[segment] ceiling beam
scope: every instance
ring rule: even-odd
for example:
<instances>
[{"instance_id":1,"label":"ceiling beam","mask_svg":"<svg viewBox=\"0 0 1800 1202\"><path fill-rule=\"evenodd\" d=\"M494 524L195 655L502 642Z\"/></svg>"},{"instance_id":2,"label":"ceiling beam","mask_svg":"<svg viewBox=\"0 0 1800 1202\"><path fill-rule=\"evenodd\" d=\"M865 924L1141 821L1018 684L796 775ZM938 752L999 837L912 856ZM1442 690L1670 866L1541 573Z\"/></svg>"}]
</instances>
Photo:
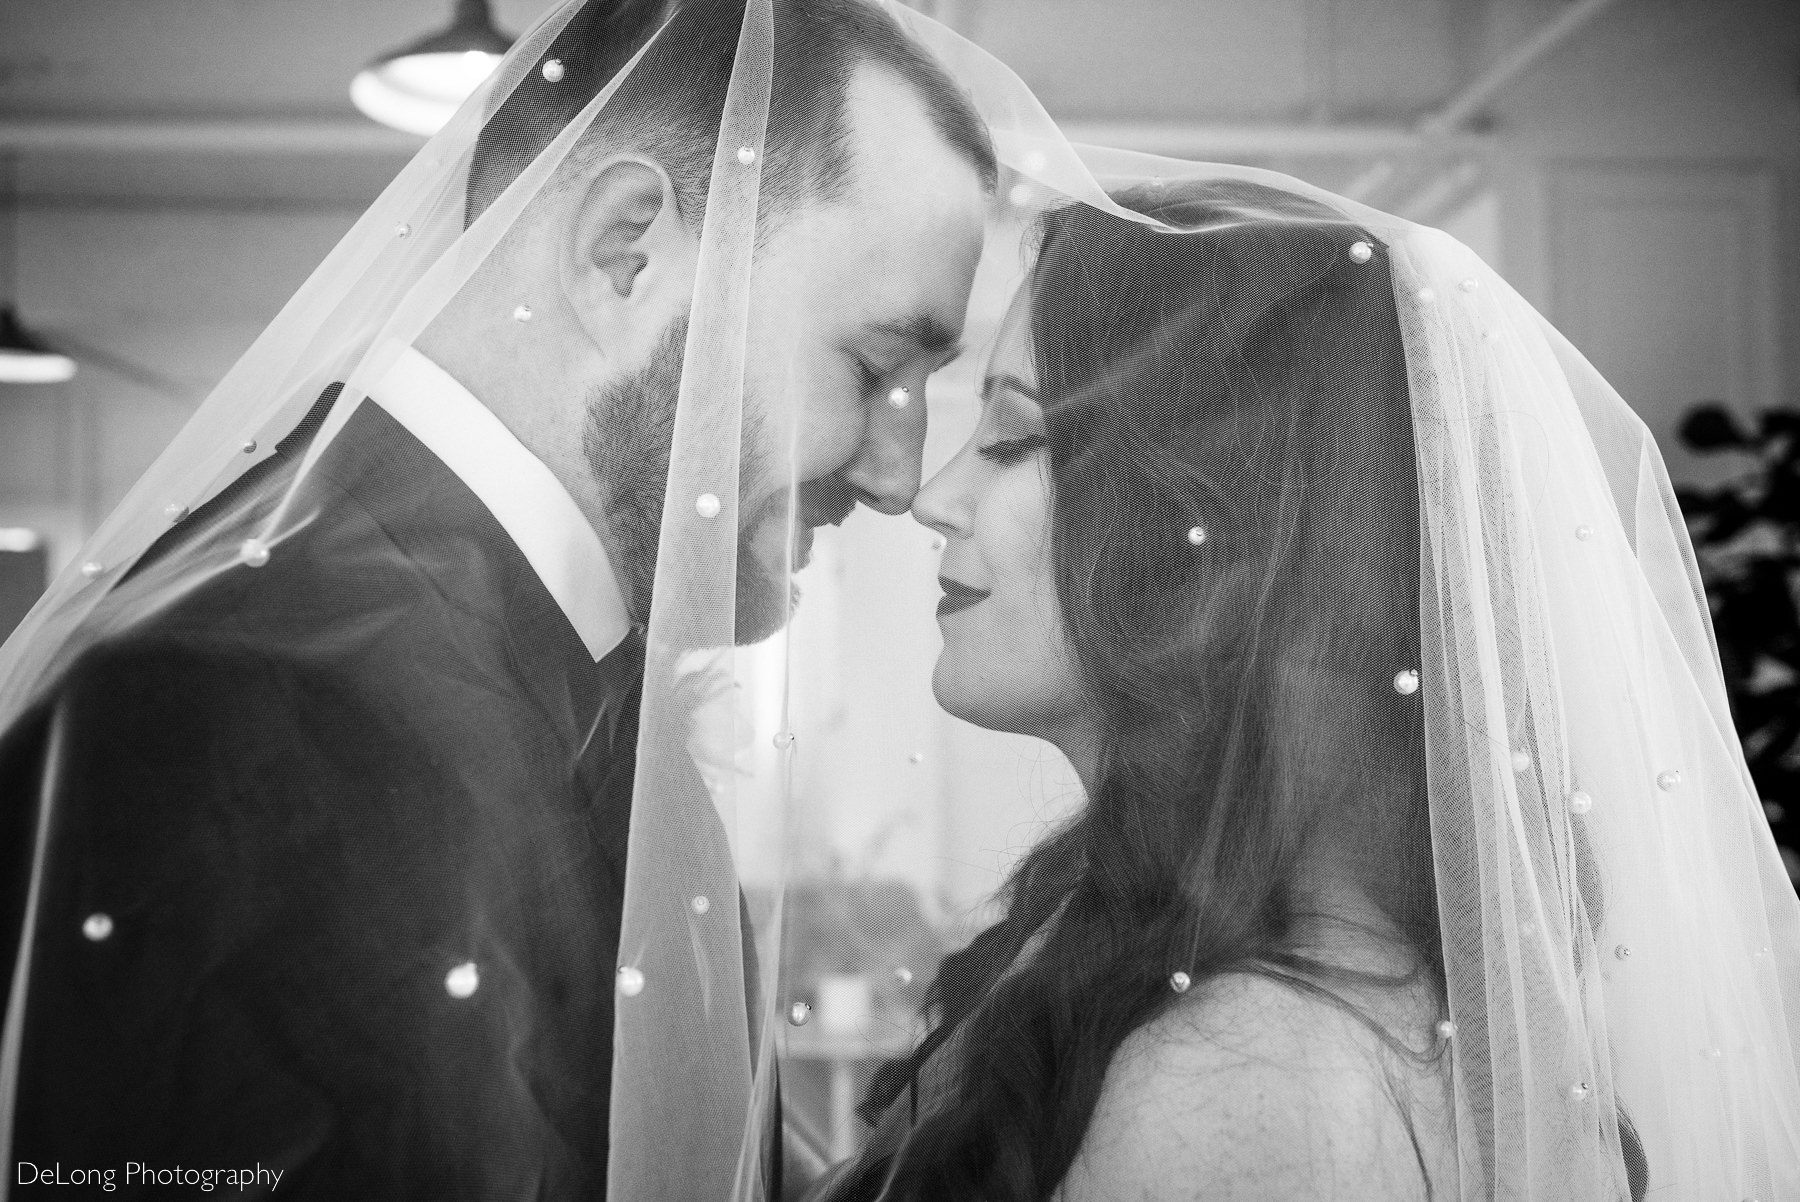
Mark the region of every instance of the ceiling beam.
<instances>
[{"instance_id":1,"label":"ceiling beam","mask_svg":"<svg viewBox=\"0 0 1800 1202\"><path fill-rule=\"evenodd\" d=\"M1434 152L1455 153L1470 151L1488 140L1483 134L1434 136L1404 125L1315 123L1113 122L1072 120L1059 123L1072 142L1190 159L1211 159L1281 155L1336 157Z\"/></svg>"},{"instance_id":2,"label":"ceiling beam","mask_svg":"<svg viewBox=\"0 0 1800 1202\"><path fill-rule=\"evenodd\" d=\"M424 144L422 139L357 119L271 119L93 120L0 118L0 152L91 156L209 154L255 156L411 155ZM1469 134L1435 136L1401 125L1282 124L1190 122L1074 121L1062 124L1071 141L1186 158L1222 158L1275 155L1354 156L1439 150L1454 152L1470 150L1483 139Z\"/></svg>"},{"instance_id":3,"label":"ceiling beam","mask_svg":"<svg viewBox=\"0 0 1800 1202\"><path fill-rule=\"evenodd\" d=\"M359 119L177 119L157 120L0 118L0 150L24 154L64 154L88 156L213 154L257 156L261 155L332 156L355 155L412 155L426 140Z\"/></svg>"},{"instance_id":4,"label":"ceiling beam","mask_svg":"<svg viewBox=\"0 0 1800 1202\"><path fill-rule=\"evenodd\" d=\"M1435 140L1452 136L1485 105L1568 40L1617 0L1570 0L1566 7L1501 56L1479 76L1414 123L1413 129L1422 139ZM1394 163L1380 160L1369 167L1344 189L1351 199L1372 202L1376 194L1394 175Z\"/></svg>"},{"instance_id":5,"label":"ceiling beam","mask_svg":"<svg viewBox=\"0 0 1800 1202\"><path fill-rule=\"evenodd\" d=\"M1524 74L1613 4L1617 0L1571 0L1564 9L1499 58L1479 76L1419 122L1419 128L1425 133L1447 133L1457 128Z\"/></svg>"}]
</instances>

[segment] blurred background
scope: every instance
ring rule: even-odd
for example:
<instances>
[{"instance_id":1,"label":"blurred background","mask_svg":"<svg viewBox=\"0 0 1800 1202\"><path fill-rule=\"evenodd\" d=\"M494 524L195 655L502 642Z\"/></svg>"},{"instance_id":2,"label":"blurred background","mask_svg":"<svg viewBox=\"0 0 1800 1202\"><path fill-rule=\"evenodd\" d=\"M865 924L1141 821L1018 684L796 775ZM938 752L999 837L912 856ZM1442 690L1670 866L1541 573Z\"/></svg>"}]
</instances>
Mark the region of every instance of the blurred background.
<instances>
[{"instance_id":1,"label":"blurred background","mask_svg":"<svg viewBox=\"0 0 1800 1202\"><path fill-rule=\"evenodd\" d=\"M1788 0L917 0L917 5L1011 64L1076 140L1275 168L1453 233L1481 253L1585 352L1654 429L1691 517L1716 613L1735 711L1778 840L1800 846L1800 635L1794 606L1800 527L1800 3ZM64 375L60 362L26 354L33 340L73 361L71 379L0 383L0 632L2 636L423 139L373 120L350 101L351 80L384 55L452 24L518 34L550 7L545 0L8 0L0 6L0 302L16 313L0 331L0 377ZM824 673L794 721L810 754L797 783L808 837L791 908L814 958L791 966L788 990L819 1005L812 1043L814 1108L834 1139L853 1140L847 1109L866 1067L892 1040L870 1037L872 1015L900 1028L941 942L958 938L1019 849L1079 798L1068 769L1040 744L991 736L940 716L929 703L936 551L926 530L861 514L821 542L792 647ZM934 386L928 473L964 440L976 416L966 366ZM780 697L743 697L758 735L740 754L765 755ZM972 344L999 318L1000 284L990 280L971 311ZM886 712L856 704L870 681L911 702Z\"/></svg>"}]
</instances>

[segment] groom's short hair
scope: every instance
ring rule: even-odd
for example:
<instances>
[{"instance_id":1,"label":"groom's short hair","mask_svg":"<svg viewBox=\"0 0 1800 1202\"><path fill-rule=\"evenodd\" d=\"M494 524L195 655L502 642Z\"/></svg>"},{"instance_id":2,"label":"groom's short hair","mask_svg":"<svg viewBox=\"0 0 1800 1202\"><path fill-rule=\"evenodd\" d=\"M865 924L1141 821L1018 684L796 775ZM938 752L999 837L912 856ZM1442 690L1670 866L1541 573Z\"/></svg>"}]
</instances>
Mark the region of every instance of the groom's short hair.
<instances>
[{"instance_id":1,"label":"groom's short hair","mask_svg":"<svg viewBox=\"0 0 1800 1202\"><path fill-rule=\"evenodd\" d=\"M472 222L654 35L656 40L578 143L563 171L576 171L595 156L631 149L652 158L668 171L682 216L696 226L703 215L723 110L733 73L746 0L588 0L487 120L472 156L465 220ZM976 171L988 191L994 189L998 168L987 130L970 101L938 63L887 14L869 0L773 0L775 42L759 214L786 212L805 199L841 199L849 184L854 161L847 95L853 72L865 63L888 69L913 89L938 132ZM561 66L560 79L547 79L541 66L553 58Z\"/></svg>"}]
</instances>

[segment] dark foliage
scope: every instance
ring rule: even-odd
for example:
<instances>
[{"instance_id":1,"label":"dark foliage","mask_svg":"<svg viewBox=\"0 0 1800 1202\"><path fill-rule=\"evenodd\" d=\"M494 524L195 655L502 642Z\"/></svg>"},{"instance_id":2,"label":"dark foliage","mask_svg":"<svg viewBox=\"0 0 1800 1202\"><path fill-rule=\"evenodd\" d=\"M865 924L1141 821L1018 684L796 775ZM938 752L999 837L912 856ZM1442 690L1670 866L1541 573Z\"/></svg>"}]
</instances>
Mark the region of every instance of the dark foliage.
<instances>
[{"instance_id":1,"label":"dark foliage","mask_svg":"<svg viewBox=\"0 0 1800 1202\"><path fill-rule=\"evenodd\" d=\"M1750 466L1739 477L1715 489L1677 488L1676 493L1695 546L1715 628L1727 691L1737 731L1773 830L1791 869L1800 845L1800 612L1796 606L1796 587L1800 582L1800 412L1770 410L1749 430L1723 405L1708 401L1692 408L1681 424L1678 437L1698 454L1734 453L1751 458Z\"/></svg>"}]
</instances>

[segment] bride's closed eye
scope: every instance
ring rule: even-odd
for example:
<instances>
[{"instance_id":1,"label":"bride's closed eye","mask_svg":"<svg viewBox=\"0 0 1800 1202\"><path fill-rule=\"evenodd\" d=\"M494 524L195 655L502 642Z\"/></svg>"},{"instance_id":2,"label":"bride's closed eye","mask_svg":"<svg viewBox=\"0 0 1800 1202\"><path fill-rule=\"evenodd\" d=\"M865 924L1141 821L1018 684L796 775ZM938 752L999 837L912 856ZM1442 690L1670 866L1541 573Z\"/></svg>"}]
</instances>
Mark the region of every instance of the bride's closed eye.
<instances>
[{"instance_id":1,"label":"bride's closed eye","mask_svg":"<svg viewBox=\"0 0 1800 1202\"><path fill-rule=\"evenodd\" d=\"M978 430L976 451L985 460L1003 466L1017 464L1047 445L1043 430L1043 418L1035 390L1016 376L1002 373L989 376L981 385L984 408L982 427ZM990 436L982 439L983 431Z\"/></svg>"},{"instance_id":2,"label":"bride's closed eye","mask_svg":"<svg viewBox=\"0 0 1800 1202\"><path fill-rule=\"evenodd\" d=\"M998 439L976 447L977 453L991 462L1005 466L1018 463L1048 445L1044 436L1035 434L1017 437Z\"/></svg>"}]
</instances>

